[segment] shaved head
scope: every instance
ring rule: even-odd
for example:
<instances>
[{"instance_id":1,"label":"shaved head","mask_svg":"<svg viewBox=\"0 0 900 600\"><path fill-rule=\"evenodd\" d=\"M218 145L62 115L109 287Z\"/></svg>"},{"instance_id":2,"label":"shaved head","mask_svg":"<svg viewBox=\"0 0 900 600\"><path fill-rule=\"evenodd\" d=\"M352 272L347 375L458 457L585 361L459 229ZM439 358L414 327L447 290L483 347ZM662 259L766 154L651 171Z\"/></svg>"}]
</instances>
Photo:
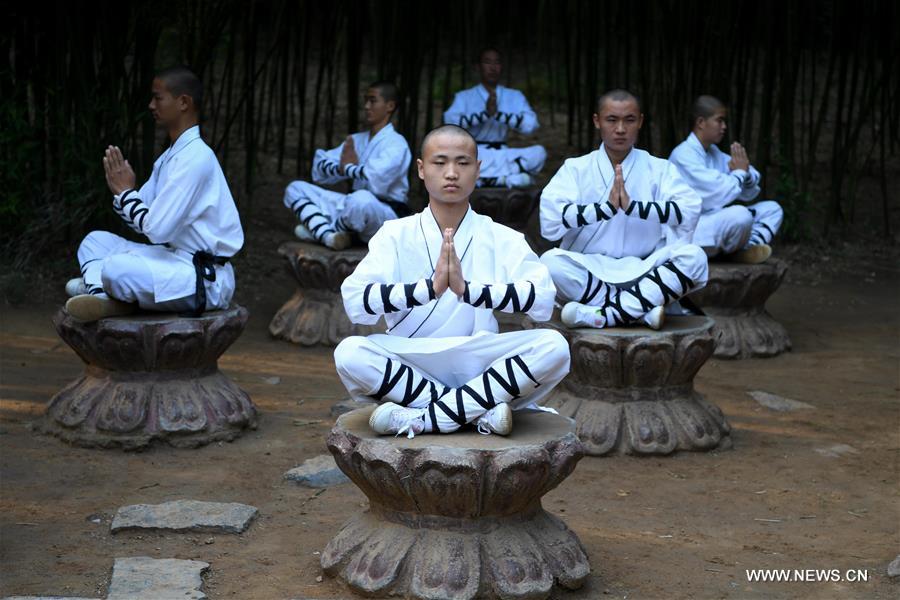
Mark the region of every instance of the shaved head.
<instances>
[{"instance_id":1,"label":"shaved head","mask_svg":"<svg viewBox=\"0 0 900 600\"><path fill-rule=\"evenodd\" d=\"M165 69L157 73L155 77L164 82L171 94L176 97L183 95L190 97L192 101L194 110L199 113L202 107L203 95L203 86L202 82L196 74L185 66L180 65Z\"/></svg>"},{"instance_id":2,"label":"shaved head","mask_svg":"<svg viewBox=\"0 0 900 600\"><path fill-rule=\"evenodd\" d=\"M638 97L627 90L621 89L613 89L600 96L597 101L596 108L598 114L602 112L607 101L615 101L617 102L632 101L637 105L639 114L641 111L641 103Z\"/></svg>"},{"instance_id":3,"label":"shaved head","mask_svg":"<svg viewBox=\"0 0 900 600\"><path fill-rule=\"evenodd\" d=\"M420 148L420 157L424 158L427 145L432 138L439 135L447 135L468 138L472 146L472 156L477 159L477 144L475 138L466 130L458 126L450 124L445 124L433 129L426 134L422 141Z\"/></svg>"}]
</instances>

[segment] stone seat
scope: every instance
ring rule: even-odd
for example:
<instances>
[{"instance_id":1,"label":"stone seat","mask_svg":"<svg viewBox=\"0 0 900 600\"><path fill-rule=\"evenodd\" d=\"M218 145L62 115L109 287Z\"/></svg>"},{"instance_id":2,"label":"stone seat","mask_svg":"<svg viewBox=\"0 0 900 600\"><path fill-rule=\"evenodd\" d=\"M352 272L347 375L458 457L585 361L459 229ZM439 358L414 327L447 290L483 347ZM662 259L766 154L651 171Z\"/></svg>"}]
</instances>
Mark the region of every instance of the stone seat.
<instances>
[{"instance_id":1,"label":"stone seat","mask_svg":"<svg viewBox=\"0 0 900 600\"><path fill-rule=\"evenodd\" d=\"M556 585L572 589L582 586L591 568L578 537L558 518L543 510L540 498L567 478L583 454L583 446L572 432L571 421L550 413L515 412L513 433L507 437L482 435L470 430L446 435L426 434L412 438L375 435L367 426L372 406L341 415L326 442L340 469L367 495L370 508L348 520L321 553L321 565L326 573L345 582L356 593L375 597L398 596L410 598L548 598Z\"/></svg>"},{"instance_id":2,"label":"stone seat","mask_svg":"<svg viewBox=\"0 0 900 600\"><path fill-rule=\"evenodd\" d=\"M269 325L269 331L274 336L304 346L322 345L335 347L343 338L353 335L363 335L383 331L383 327L356 325L351 323L345 312L340 292L340 286L366 255L368 250L364 247L355 247L340 251L335 251L320 245L301 242L286 242L279 247L278 252L286 259L289 270L297 282L298 288L292 297L278 310Z\"/></svg>"},{"instance_id":3,"label":"stone seat","mask_svg":"<svg viewBox=\"0 0 900 600\"><path fill-rule=\"evenodd\" d=\"M603 455L611 453L652 455L670 453L681 450L709 450L731 446L730 427L719 408L708 402L693 387L693 378L713 352L712 318L690 316L668 317L663 328L657 332L642 326L601 329L584 328L570 329L561 323L557 312L551 321L539 324L525 318L525 328L546 327L559 331L569 342L571 354L571 371L544 404L575 420L577 434L590 455Z\"/></svg>"},{"instance_id":4,"label":"stone seat","mask_svg":"<svg viewBox=\"0 0 900 600\"><path fill-rule=\"evenodd\" d=\"M771 258L764 263L752 265L720 262L711 262L709 266L709 280L705 287L688 296L709 315L715 318L713 332L716 342L715 357L729 359L775 356L791 348L791 343L787 330L765 310L765 302L779 287L787 271L787 265L784 261Z\"/></svg>"},{"instance_id":5,"label":"stone seat","mask_svg":"<svg viewBox=\"0 0 900 600\"><path fill-rule=\"evenodd\" d=\"M217 360L242 333L248 318L248 311L239 305L225 310L207 312L194 319L171 314L149 313L103 319L93 322L80 322L60 308L53 321L58 333L85 363L83 374L54 396L48 406L42 427L45 432L79 446L137 449L158 441L178 447L196 447L215 441L234 439L246 429L256 427L256 409L248 395L218 369Z\"/></svg>"}]
</instances>

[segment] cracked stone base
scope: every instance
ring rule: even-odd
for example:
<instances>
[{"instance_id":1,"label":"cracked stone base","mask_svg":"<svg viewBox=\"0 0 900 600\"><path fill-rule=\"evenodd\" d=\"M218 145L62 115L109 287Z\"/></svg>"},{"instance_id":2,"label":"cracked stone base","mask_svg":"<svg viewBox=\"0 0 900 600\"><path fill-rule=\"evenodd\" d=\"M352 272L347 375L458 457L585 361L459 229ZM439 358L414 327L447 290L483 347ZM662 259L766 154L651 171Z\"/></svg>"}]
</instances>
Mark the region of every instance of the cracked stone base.
<instances>
[{"instance_id":1,"label":"cracked stone base","mask_svg":"<svg viewBox=\"0 0 900 600\"><path fill-rule=\"evenodd\" d=\"M563 416L575 419L577 434L589 455L622 454L663 455L678 451L702 451L731 448L730 427L721 411L693 389L694 376L713 353L712 319L705 317L671 317L660 332L641 327L598 329L569 329L556 320L542 324L525 319L526 327L546 327L555 329L564 335L570 343L572 366L570 374L544 404L555 409Z\"/></svg>"},{"instance_id":2,"label":"cracked stone base","mask_svg":"<svg viewBox=\"0 0 900 600\"><path fill-rule=\"evenodd\" d=\"M248 395L218 369L217 359L240 335L249 316L245 308L235 307L228 310L207 313L198 318L181 318L171 315L144 315L104 319L90 324L76 321L61 309L54 319L59 334L85 362L85 373L51 398L41 430L78 446L140 449L157 440L176 447L196 447L216 441L230 441L247 429L256 427L256 409Z\"/></svg>"},{"instance_id":3,"label":"cracked stone base","mask_svg":"<svg viewBox=\"0 0 900 600\"><path fill-rule=\"evenodd\" d=\"M775 356L791 349L791 342L787 330L765 310L765 302L779 287L787 271L786 262L776 259L770 259L764 263L753 265L710 262L709 281L705 287L690 295L691 299L716 321L712 332L716 342L714 357L724 359L734 359Z\"/></svg>"},{"instance_id":4,"label":"cracked stone base","mask_svg":"<svg viewBox=\"0 0 900 600\"><path fill-rule=\"evenodd\" d=\"M338 465L369 498L370 509L351 518L325 548L320 561L325 572L344 581L355 593L374 597L398 596L414 598L548 598L556 586L578 589L590 573L590 565L579 539L561 520L542 509L540 498L570 474L584 451L568 420L546 413L516 413L514 430L510 437L485 436L469 431L445 435L420 435L413 439L374 436L366 424L372 409L368 407L341 416L327 441Z\"/></svg>"}]
</instances>

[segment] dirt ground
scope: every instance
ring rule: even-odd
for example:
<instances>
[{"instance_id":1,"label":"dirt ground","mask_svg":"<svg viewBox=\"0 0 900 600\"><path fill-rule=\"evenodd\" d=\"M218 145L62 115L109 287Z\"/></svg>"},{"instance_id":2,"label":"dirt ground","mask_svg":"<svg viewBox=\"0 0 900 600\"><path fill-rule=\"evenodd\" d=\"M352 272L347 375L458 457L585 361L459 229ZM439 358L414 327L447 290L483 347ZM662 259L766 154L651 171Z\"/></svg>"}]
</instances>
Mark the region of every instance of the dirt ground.
<instances>
[{"instance_id":1,"label":"dirt ground","mask_svg":"<svg viewBox=\"0 0 900 600\"><path fill-rule=\"evenodd\" d=\"M900 551L900 402L900 263L895 250L837 243L777 249L792 266L787 279L768 307L790 332L794 351L773 359L708 362L697 376L696 387L723 410L733 427L733 450L652 458L612 457L582 459L572 476L544 499L546 508L564 519L584 543L594 571L583 590L559 593L558 598L897 598L900 582L887 579L886 566ZM259 428L233 442L192 450L157 447L138 453L74 448L33 431L50 397L81 371L80 360L55 334L49 318L63 300L57 280L29 306L3 306L0 332L0 596L34 594L104 597L114 558L141 555L203 560L211 564L204 587L210 598L348 598L348 591L326 576L320 582L319 553L344 520L367 505L365 497L351 483L316 492L282 480L284 471L325 451L324 438L330 427L329 407L344 396L328 348L304 349L271 338L266 330L270 318L294 287L275 250L279 239L288 239L288 228L261 217L247 220L248 246L239 259L238 301L251 309L251 319L244 335L221 360L221 368L251 395L261 414ZM243 535L109 533L110 519L119 505L158 502L181 498L251 504L259 508L260 518ZM744 570L761 568L866 570L868 582L794 583L750 583ZM813 408L780 414L759 405L746 392L761 390L811 404Z\"/></svg>"}]
</instances>

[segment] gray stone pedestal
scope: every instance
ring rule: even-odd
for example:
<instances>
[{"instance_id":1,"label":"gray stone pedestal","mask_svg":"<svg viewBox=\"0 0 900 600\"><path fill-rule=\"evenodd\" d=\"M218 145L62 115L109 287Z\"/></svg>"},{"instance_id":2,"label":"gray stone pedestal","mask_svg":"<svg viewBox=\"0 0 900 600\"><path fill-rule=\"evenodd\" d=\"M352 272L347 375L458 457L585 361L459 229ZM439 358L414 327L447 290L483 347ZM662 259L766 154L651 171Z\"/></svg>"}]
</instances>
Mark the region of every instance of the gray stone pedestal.
<instances>
[{"instance_id":1,"label":"gray stone pedestal","mask_svg":"<svg viewBox=\"0 0 900 600\"><path fill-rule=\"evenodd\" d=\"M274 336L304 346L322 345L335 347L343 338L353 335L365 335L384 330L376 326L353 325L346 315L340 293L340 287L345 278L352 272L367 253L367 248L353 248L342 251L334 251L321 245L298 242L288 242L281 245L278 251L287 260L289 269L298 284L298 290L279 310L270 322L269 331Z\"/></svg>"},{"instance_id":2,"label":"gray stone pedestal","mask_svg":"<svg viewBox=\"0 0 900 600\"><path fill-rule=\"evenodd\" d=\"M560 483L571 473L584 451L566 419L547 413L515 413L512 436L484 436L470 430L447 435L425 434L412 438L375 435L367 426L372 407L341 415L326 442L338 465L369 498L369 509L348 520L322 553L321 564L326 573L345 582L355 593L375 597L398 596L410 598L548 598L556 585L571 589L580 588L590 571L587 555L578 539L561 520L542 509L541 497Z\"/></svg>"},{"instance_id":3,"label":"gray stone pedestal","mask_svg":"<svg viewBox=\"0 0 900 600\"><path fill-rule=\"evenodd\" d=\"M787 265L783 260L771 259L758 265L711 262L708 282L706 286L690 295L691 299L716 321L712 332L716 341L715 358L730 359L775 356L791 348L791 342L786 329L765 310L765 302L779 287L787 271Z\"/></svg>"},{"instance_id":4,"label":"gray stone pedestal","mask_svg":"<svg viewBox=\"0 0 900 600\"><path fill-rule=\"evenodd\" d=\"M556 319L547 323L535 323L529 319L524 320L526 328L545 327L556 329L566 337L570 344L572 365L570 373L544 404L576 420L576 432L590 455L615 453L649 455L670 453L680 450L707 450L731 446L730 427L721 411L693 389L693 378L713 352L712 319L705 317L669 317L661 331L654 331L644 327L597 329L568 329Z\"/></svg>"},{"instance_id":5,"label":"gray stone pedestal","mask_svg":"<svg viewBox=\"0 0 900 600\"><path fill-rule=\"evenodd\" d=\"M217 360L241 334L248 318L247 309L237 306L227 310L207 312L197 319L165 314L148 314L104 319L89 323L77 321L61 309L53 319L57 332L85 363L84 373L50 400L43 424L44 431L76 445L138 449L156 440L178 447L196 447L215 441L234 439L246 429L256 427L256 410L248 395L217 369Z\"/></svg>"}]
</instances>

